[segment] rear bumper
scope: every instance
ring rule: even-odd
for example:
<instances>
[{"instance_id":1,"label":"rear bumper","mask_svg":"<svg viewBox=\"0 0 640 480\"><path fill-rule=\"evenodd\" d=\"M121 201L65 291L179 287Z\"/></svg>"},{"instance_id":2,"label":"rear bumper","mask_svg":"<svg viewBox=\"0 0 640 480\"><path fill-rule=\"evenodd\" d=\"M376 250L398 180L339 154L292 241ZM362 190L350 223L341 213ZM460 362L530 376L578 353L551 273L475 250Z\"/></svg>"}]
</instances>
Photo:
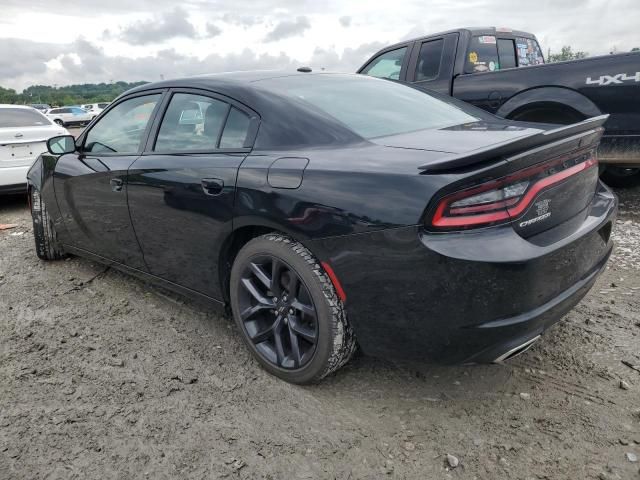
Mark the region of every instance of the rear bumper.
<instances>
[{"instance_id":1,"label":"rear bumper","mask_svg":"<svg viewBox=\"0 0 640 480\"><path fill-rule=\"evenodd\" d=\"M598 150L599 163L631 168L640 168L640 134L638 135L604 135Z\"/></svg>"},{"instance_id":2,"label":"rear bumper","mask_svg":"<svg viewBox=\"0 0 640 480\"><path fill-rule=\"evenodd\" d=\"M506 352L541 334L583 298L604 268L613 246L610 236L617 209L617 199L601 184L592 203L581 215L554 228L528 239L521 238L511 226L493 227L472 232L437 234L429 233L417 226L366 234L312 241L309 246L330 262L347 294L346 308L360 345L365 352L374 355L449 363L494 361Z\"/></svg>"},{"instance_id":3,"label":"rear bumper","mask_svg":"<svg viewBox=\"0 0 640 480\"><path fill-rule=\"evenodd\" d=\"M18 167L0 167L0 194L23 193L27 191L27 173L31 165L32 164Z\"/></svg>"}]
</instances>

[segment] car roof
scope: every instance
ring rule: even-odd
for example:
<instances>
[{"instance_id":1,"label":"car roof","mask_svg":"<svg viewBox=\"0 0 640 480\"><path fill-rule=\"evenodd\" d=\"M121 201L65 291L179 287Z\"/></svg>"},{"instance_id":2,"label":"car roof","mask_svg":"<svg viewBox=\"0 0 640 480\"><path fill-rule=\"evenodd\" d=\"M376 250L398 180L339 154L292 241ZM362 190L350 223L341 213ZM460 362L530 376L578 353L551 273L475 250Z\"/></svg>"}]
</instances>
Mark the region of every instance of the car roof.
<instances>
[{"instance_id":1,"label":"car roof","mask_svg":"<svg viewBox=\"0 0 640 480\"><path fill-rule=\"evenodd\" d=\"M244 85L244 88L251 88L250 84L263 80L282 77L295 76L293 75L305 76L323 74L337 74L337 72L327 72L323 70L319 70L316 72L300 72L296 70L258 70L254 71L244 71L216 73L170 79L146 84L134 88L124 93L127 94L147 90L176 87L177 88L186 88L190 87L197 88L210 88L230 86L232 85L239 86Z\"/></svg>"},{"instance_id":2,"label":"car roof","mask_svg":"<svg viewBox=\"0 0 640 480\"><path fill-rule=\"evenodd\" d=\"M515 36L527 38L536 38L534 34L528 32L516 30L504 27L465 27L461 28L438 32L425 35L404 40L385 47L378 51L386 50L390 50L397 46L399 47L413 42L442 36L454 33L468 32L471 36L482 35L487 35L498 36L500 35Z\"/></svg>"},{"instance_id":3,"label":"car roof","mask_svg":"<svg viewBox=\"0 0 640 480\"><path fill-rule=\"evenodd\" d=\"M33 107L29 105L24 105L6 104L0 104L0 108L10 108L29 109L33 109Z\"/></svg>"}]
</instances>

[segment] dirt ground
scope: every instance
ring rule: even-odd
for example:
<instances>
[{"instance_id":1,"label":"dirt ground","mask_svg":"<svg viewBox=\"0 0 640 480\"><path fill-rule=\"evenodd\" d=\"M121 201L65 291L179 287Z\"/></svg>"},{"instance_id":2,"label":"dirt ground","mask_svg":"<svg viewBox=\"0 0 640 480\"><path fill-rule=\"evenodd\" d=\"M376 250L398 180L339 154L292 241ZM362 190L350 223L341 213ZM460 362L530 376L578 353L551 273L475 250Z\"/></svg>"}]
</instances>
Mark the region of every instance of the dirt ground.
<instances>
[{"instance_id":1,"label":"dirt ground","mask_svg":"<svg viewBox=\"0 0 640 480\"><path fill-rule=\"evenodd\" d=\"M354 479L394 478L439 479L640 479L640 216L640 189L618 192L622 203L615 234L617 246L609 268L586 298L532 350L505 365L458 367L403 365L361 356L318 386L299 388L270 377L252 360L230 322L199 305L79 257L45 264L36 257L25 197L0 198L0 223L16 223L19 227L0 232L0 478L127 479L131 478ZM447 453L460 461L453 470L447 462Z\"/></svg>"}]
</instances>

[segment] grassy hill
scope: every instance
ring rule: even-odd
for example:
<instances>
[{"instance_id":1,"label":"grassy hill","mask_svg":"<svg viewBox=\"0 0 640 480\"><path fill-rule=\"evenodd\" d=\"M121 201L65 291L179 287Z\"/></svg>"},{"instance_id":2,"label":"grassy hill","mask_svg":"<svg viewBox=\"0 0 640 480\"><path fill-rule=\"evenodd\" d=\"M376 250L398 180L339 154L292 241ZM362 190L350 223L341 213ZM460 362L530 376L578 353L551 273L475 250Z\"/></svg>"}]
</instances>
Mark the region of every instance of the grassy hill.
<instances>
[{"instance_id":1,"label":"grassy hill","mask_svg":"<svg viewBox=\"0 0 640 480\"><path fill-rule=\"evenodd\" d=\"M52 86L38 85L34 85L27 88L21 93L18 93L14 90L0 87L0 103L21 104L44 103L52 105L70 105L111 101L123 92L148 82L132 82L132 83L120 81L113 83L85 84L71 85L57 88Z\"/></svg>"}]
</instances>

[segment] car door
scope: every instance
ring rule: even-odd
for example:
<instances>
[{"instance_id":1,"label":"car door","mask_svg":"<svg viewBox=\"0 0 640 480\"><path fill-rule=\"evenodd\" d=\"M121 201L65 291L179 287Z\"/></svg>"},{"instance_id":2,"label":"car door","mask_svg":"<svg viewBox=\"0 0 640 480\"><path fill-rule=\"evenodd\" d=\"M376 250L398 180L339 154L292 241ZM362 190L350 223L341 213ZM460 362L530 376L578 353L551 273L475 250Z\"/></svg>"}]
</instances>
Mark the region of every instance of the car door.
<instances>
[{"instance_id":1,"label":"car door","mask_svg":"<svg viewBox=\"0 0 640 480\"><path fill-rule=\"evenodd\" d=\"M414 83L417 86L431 90L446 95L451 95L452 89L452 82L458 36L457 32L439 37L430 38L421 42L418 42L413 50L408 66L407 81Z\"/></svg>"},{"instance_id":2,"label":"car door","mask_svg":"<svg viewBox=\"0 0 640 480\"><path fill-rule=\"evenodd\" d=\"M94 125L77 140L78 151L61 156L56 165L54 175L54 186L57 200L66 226L69 231L74 246L113 261L141 270L146 270L141 251L131 224L127 201L127 169L141 153L155 111L163 93L155 91L136 95L122 100L112 108Z\"/></svg>"},{"instance_id":3,"label":"car door","mask_svg":"<svg viewBox=\"0 0 640 480\"><path fill-rule=\"evenodd\" d=\"M227 98L195 90L174 90L165 103L163 114L157 118L145 151L129 169L128 182L129 207L133 224L151 274L217 299L222 298L219 286L218 259L224 241L232 231L233 208L237 171L252 146L259 119L255 113Z\"/></svg>"}]
</instances>

